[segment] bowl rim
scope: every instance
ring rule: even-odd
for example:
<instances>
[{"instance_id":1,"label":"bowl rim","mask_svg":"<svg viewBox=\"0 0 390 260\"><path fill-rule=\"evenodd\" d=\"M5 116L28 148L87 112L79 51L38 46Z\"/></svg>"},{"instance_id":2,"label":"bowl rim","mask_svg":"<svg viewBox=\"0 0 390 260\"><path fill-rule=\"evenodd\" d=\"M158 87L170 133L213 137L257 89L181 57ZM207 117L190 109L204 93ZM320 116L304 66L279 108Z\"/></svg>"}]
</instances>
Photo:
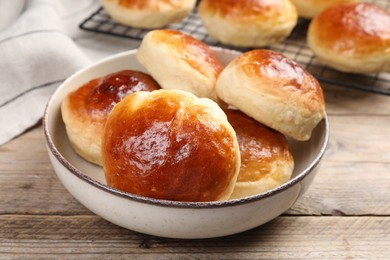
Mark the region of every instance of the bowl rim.
<instances>
[{"instance_id":1,"label":"bowl rim","mask_svg":"<svg viewBox=\"0 0 390 260\"><path fill-rule=\"evenodd\" d=\"M198 202L186 202L157 199L138 195L119 190L97 181L86 175L67 160L57 149L49 132L49 126L48 119L54 98L66 83L91 68L117 58L135 53L137 49L133 49L128 51L122 52L105 58L97 62L91 64L73 74L62 83L50 97L45 108L42 121L44 134L48 150L52 153L56 160L72 174L80 180L89 184L103 191L121 198L129 199L131 201L164 207L187 208L218 208L235 206L260 200L281 192L295 185L305 178L319 163L325 152L329 141L329 135L330 135L328 118L326 112L323 119L319 123L324 122L325 126L324 132L325 136L320 150L313 161L302 171L285 183L277 187L262 193L242 198L222 201ZM231 52L230 50L217 47L214 49ZM233 51L230 53L239 53L241 52Z\"/></svg>"}]
</instances>

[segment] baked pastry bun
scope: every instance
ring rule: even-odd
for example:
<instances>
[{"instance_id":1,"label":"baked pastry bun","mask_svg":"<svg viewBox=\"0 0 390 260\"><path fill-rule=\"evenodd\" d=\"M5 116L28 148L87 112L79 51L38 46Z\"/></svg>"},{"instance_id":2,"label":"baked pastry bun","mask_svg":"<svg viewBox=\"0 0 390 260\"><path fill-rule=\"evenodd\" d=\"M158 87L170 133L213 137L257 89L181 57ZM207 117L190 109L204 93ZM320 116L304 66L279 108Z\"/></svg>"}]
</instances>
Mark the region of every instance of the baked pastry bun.
<instances>
[{"instance_id":1,"label":"baked pastry bun","mask_svg":"<svg viewBox=\"0 0 390 260\"><path fill-rule=\"evenodd\" d=\"M311 21L307 36L308 45L321 62L333 68L345 72L359 73L382 72L390 72L390 11L369 3L355 3L353 4L344 4L330 7L321 13Z\"/></svg>"},{"instance_id":2,"label":"baked pastry bun","mask_svg":"<svg viewBox=\"0 0 390 260\"><path fill-rule=\"evenodd\" d=\"M181 21L191 13L195 6L196 0L103 0L103 6L112 19L122 24L132 27L148 29L160 28L173 23Z\"/></svg>"},{"instance_id":3,"label":"baked pastry bun","mask_svg":"<svg viewBox=\"0 0 390 260\"><path fill-rule=\"evenodd\" d=\"M297 140L308 140L314 127L325 117L325 107L322 89L317 80L303 68L300 65L289 59L280 53L268 50L252 50L239 56L229 63L221 73L217 81L216 86L218 97L260 122L276 130Z\"/></svg>"},{"instance_id":4,"label":"baked pastry bun","mask_svg":"<svg viewBox=\"0 0 390 260\"><path fill-rule=\"evenodd\" d=\"M297 10L290 0L271 1L265 0L202 0L199 5L198 9L198 13L209 35L218 40L224 44L240 47L259 47L268 46L282 41L289 36L296 24L298 19Z\"/></svg>"},{"instance_id":5,"label":"baked pastry bun","mask_svg":"<svg viewBox=\"0 0 390 260\"><path fill-rule=\"evenodd\" d=\"M106 124L103 137L102 154L105 176L108 185L123 191L143 196L159 199L190 202L227 200L232 193L240 167L240 154L235 132L229 123L223 110L212 100L205 98L199 98L188 92L177 90L159 90L151 92L138 92L128 96L116 105L110 114Z\"/></svg>"},{"instance_id":6,"label":"baked pastry bun","mask_svg":"<svg viewBox=\"0 0 390 260\"><path fill-rule=\"evenodd\" d=\"M136 55L138 60L161 86L163 89L181 89L192 93L199 97L206 97L216 100L215 87L215 83L217 78L223 67L213 51L204 43L190 36L175 30L153 30L146 34L141 43Z\"/></svg>"},{"instance_id":7,"label":"baked pastry bun","mask_svg":"<svg viewBox=\"0 0 390 260\"><path fill-rule=\"evenodd\" d=\"M80 156L89 161L96 164L101 165L101 138L106 120L114 105L126 96L137 91L152 91L160 88L156 81L146 74L141 72L129 70L124 70L107 75L103 77L91 80L66 96L61 106L62 117L66 127L66 131L71 144L74 149Z\"/></svg>"},{"instance_id":8,"label":"baked pastry bun","mask_svg":"<svg viewBox=\"0 0 390 260\"><path fill-rule=\"evenodd\" d=\"M226 114L229 122L235 130L240 149L241 161L240 171L232 194L230 198L235 199L245 197L262 193L279 186L288 181L291 177L294 166L294 160L292 154L290 153L287 140L284 135L262 124L238 110L228 109L223 110Z\"/></svg>"},{"instance_id":9,"label":"baked pastry bun","mask_svg":"<svg viewBox=\"0 0 390 260\"><path fill-rule=\"evenodd\" d=\"M363 0L291 0L296 7L298 11L298 14L300 17L310 19L314 17L324 10L333 5L348 3L360 2Z\"/></svg>"}]
</instances>

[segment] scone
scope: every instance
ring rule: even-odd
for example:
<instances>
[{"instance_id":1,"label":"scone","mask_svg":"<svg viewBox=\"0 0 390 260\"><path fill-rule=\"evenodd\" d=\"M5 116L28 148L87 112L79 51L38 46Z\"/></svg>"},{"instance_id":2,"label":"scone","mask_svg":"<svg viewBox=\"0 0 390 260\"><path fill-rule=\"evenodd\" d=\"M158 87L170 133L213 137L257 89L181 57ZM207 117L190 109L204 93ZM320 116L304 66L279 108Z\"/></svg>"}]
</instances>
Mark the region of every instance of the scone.
<instances>
[{"instance_id":1,"label":"scone","mask_svg":"<svg viewBox=\"0 0 390 260\"><path fill-rule=\"evenodd\" d=\"M362 0L291 0L296 7L297 7L299 17L310 19L314 17L324 10L333 5L342 4L347 3L362 2Z\"/></svg>"},{"instance_id":2,"label":"scone","mask_svg":"<svg viewBox=\"0 0 390 260\"><path fill-rule=\"evenodd\" d=\"M390 11L369 3L355 3L353 4L344 4L330 7L321 13L311 21L307 36L308 45L321 62L333 68L345 72L357 73L390 72Z\"/></svg>"},{"instance_id":3,"label":"scone","mask_svg":"<svg viewBox=\"0 0 390 260\"><path fill-rule=\"evenodd\" d=\"M282 41L289 36L296 24L298 17L297 10L290 0L271 1L265 0L202 0L199 5L198 9L198 13L209 35L218 40L224 44L240 47L259 47L268 46Z\"/></svg>"},{"instance_id":4,"label":"scone","mask_svg":"<svg viewBox=\"0 0 390 260\"><path fill-rule=\"evenodd\" d=\"M288 181L291 177L294 166L294 160L292 154L290 153L287 140L284 135L262 124L238 110L228 109L223 110L226 114L229 122L232 126L236 133L239 145L241 158L241 165L236 184L230 199L237 199L262 193L277 187Z\"/></svg>"},{"instance_id":5,"label":"scone","mask_svg":"<svg viewBox=\"0 0 390 260\"><path fill-rule=\"evenodd\" d=\"M112 19L122 24L132 27L148 29L160 28L173 23L181 21L191 13L195 6L196 0L103 0L103 6Z\"/></svg>"},{"instance_id":6,"label":"scone","mask_svg":"<svg viewBox=\"0 0 390 260\"><path fill-rule=\"evenodd\" d=\"M192 202L228 200L232 192L240 167L240 156L238 144L234 130L229 123L223 110L212 100L205 98L199 98L188 92L177 90L163 90L149 92L137 92L128 96L116 105L110 114L106 124L103 136L102 151L103 165L107 184L114 188L137 195L159 199Z\"/></svg>"},{"instance_id":7,"label":"scone","mask_svg":"<svg viewBox=\"0 0 390 260\"><path fill-rule=\"evenodd\" d=\"M268 50L252 50L239 56L229 63L221 73L217 81L216 88L218 97L260 122L280 132L297 140L303 141L309 139L314 128L325 116L325 107L322 89L317 80L301 66L280 53Z\"/></svg>"},{"instance_id":8,"label":"scone","mask_svg":"<svg viewBox=\"0 0 390 260\"><path fill-rule=\"evenodd\" d=\"M191 36L175 30L153 30L146 34L141 43L136 55L138 60L161 86L163 89L178 89L190 92L199 97L207 97L216 100L215 87L216 80L223 67L221 63L217 58L215 54L207 45Z\"/></svg>"},{"instance_id":9,"label":"scone","mask_svg":"<svg viewBox=\"0 0 390 260\"><path fill-rule=\"evenodd\" d=\"M152 91L160 88L156 81L148 75L141 72L129 70L124 70L91 80L76 90L68 94L62 103L61 107L62 117L65 124L68 137L73 148L80 156L89 161L96 164L101 165L101 138L106 120L114 105L128 95L138 91Z\"/></svg>"}]
</instances>

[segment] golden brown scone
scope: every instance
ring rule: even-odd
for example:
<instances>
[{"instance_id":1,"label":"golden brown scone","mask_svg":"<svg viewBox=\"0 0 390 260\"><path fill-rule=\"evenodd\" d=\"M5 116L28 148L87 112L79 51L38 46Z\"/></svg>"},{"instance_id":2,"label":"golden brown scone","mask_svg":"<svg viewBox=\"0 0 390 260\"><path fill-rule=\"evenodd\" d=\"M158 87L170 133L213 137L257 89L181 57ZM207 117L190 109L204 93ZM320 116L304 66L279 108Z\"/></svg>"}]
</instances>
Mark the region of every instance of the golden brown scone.
<instances>
[{"instance_id":1,"label":"golden brown scone","mask_svg":"<svg viewBox=\"0 0 390 260\"><path fill-rule=\"evenodd\" d=\"M363 0L291 0L295 6L296 6L298 11L298 15L303 18L307 18L310 19L317 15L324 10L333 5L348 3L360 2Z\"/></svg>"},{"instance_id":2,"label":"golden brown scone","mask_svg":"<svg viewBox=\"0 0 390 260\"><path fill-rule=\"evenodd\" d=\"M235 133L222 109L212 100L205 98L198 98L191 93L179 90L158 90L153 92L138 92L130 95L117 104L110 114L105 127L102 148L102 155L105 175L108 185L120 190L139 195L153 198L180 201L210 201L225 200L230 197L240 168L240 158L239 149Z\"/></svg>"},{"instance_id":3,"label":"golden brown scone","mask_svg":"<svg viewBox=\"0 0 390 260\"><path fill-rule=\"evenodd\" d=\"M390 11L368 3L356 3L354 4L344 4L330 7L313 19L310 24L307 37L308 45L319 59L325 64L340 71L356 73L383 72L390 72Z\"/></svg>"},{"instance_id":4,"label":"golden brown scone","mask_svg":"<svg viewBox=\"0 0 390 260\"><path fill-rule=\"evenodd\" d=\"M195 7L196 0L103 0L103 5L108 14L116 21L119 23L132 27L148 29L160 28L173 23L180 21L189 15Z\"/></svg>"},{"instance_id":5,"label":"golden brown scone","mask_svg":"<svg viewBox=\"0 0 390 260\"><path fill-rule=\"evenodd\" d=\"M216 86L218 97L260 122L282 133L298 140L308 140L314 127L325 117L325 107L322 89L317 80L303 68L300 65L289 59L280 53L268 50L252 50L241 55L228 64L219 76Z\"/></svg>"},{"instance_id":6,"label":"golden brown scone","mask_svg":"<svg viewBox=\"0 0 390 260\"><path fill-rule=\"evenodd\" d=\"M125 96L137 91L152 91L160 88L156 81L146 74L141 72L128 70L123 70L100 78L94 79L83 85L76 90L68 94L62 103L61 108L62 116L71 145L78 154L87 160L96 164L101 165L101 137L103 133L104 125L110 112L116 103L123 99Z\"/></svg>"},{"instance_id":7,"label":"golden brown scone","mask_svg":"<svg viewBox=\"0 0 390 260\"><path fill-rule=\"evenodd\" d=\"M282 41L289 36L296 24L298 19L297 10L290 0L271 1L265 0L202 0L199 5L198 9L198 13L209 35L225 44L240 47L257 47L268 46Z\"/></svg>"},{"instance_id":8,"label":"golden brown scone","mask_svg":"<svg viewBox=\"0 0 390 260\"><path fill-rule=\"evenodd\" d=\"M288 181L291 177L294 166L294 162L292 154L290 153L287 140L284 135L262 124L238 110L228 109L223 110L226 114L229 122L235 130L240 149L241 161L241 167L235 187L230 198L235 199L258 194L269 190L279 186Z\"/></svg>"},{"instance_id":9,"label":"golden brown scone","mask_svg":"<svg viewBox=\"0 0 390 260\"><path fill-rule=\"evenodd\" d=\"M136 54L137 59L164 89L181 89L192 93L199 97L207 97L216 100L215 87L216 80L223 67L221 63L217 58L215 54L207 45L191 36L185 34L174 30L153 30L146 34Z\"/></svg>"}]
</instances>

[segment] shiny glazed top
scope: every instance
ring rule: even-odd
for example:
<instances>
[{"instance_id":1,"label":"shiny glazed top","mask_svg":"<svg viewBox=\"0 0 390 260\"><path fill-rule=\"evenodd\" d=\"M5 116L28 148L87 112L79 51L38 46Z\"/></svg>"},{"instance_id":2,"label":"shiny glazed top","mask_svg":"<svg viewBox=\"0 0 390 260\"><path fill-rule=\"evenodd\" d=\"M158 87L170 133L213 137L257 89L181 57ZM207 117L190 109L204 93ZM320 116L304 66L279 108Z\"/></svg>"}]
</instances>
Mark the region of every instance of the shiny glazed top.
<instances>
[{"instance_id":1,"label":"shiny glazed top","mask_svg":"<svg viewBox=\"0 0 390 260\"><path fill-rule=\"evenodd\" d=\"M266 175L274 171L273 167L275 166L274 162L282 161L291 162L293 159L289 149L287 140L284 135L260 123L238 110L228 109L223 110L226 114L230 123L236 132L237 138L239 145L241 157L241 166L237 181L240 182L254 182L260 180Z\"/></svg>"},{"instance_id":2,"label":"shiny glazed top","mask_svg":"<svg viewBox=\"0 0 390 260\"><path fill-rule=\"evenodd\" d=\"M269 22L269 20L284 20L292 15L291 11L294 7L289 0L239 0L241 1L233 0L202 0L199 5L199 12L203 14L213 15L217 15L228 20L244 22L243 21Z\"/></svg>"},{"instance_id":3,"label":"shiny glazed top","mask_svg":"<svg viewBox=\"0 0 390 260\"><path fill-rule=\"evenodd\" d=\"M277 10L282 7L282 1L278 0L239 0L241 1L233 0L202 0L199 8L204 8L211 12L219 13L223 17L227 16L236 17L245 17L256 16L258 15L274 9Z\"/></svg>"},{"instance_id":4,"label":"shiny glazed top","mask_svg":"<svg viewBox=\"0 0 390 260\"><path fill-rule=\"evenodd\" d=\"M178 201L213 201L226 191L238 172L239 158L236 153L235 146L236 139L218 119L209 112L210 108L202 105L197 105L192 99L168 90L161 90L150 93L139 92L127 97L114 108L107 121L103 138L102 155L105 175L108 185L123 191L147 197Z\"/></svg>"},{"instance_id":5,"label":"shiny glazed top","mask_svg":"<svg viewBox=\"0 0 390 260\"><path fill-rule=\"evenodd\" d=\"M146 9L150 9L159 10L159 6L163 4L166 5L174 7L180 7L182 4L183 0L116 0L118 1L118 5L126 8L133 9L139 9L141 10Z\"/></svg>"},{"instance_id":6,"label":"shiny glazed top","mask_svg":"<svg viewBox=\"0 0 390 260\"><path fill-rule=\"evenodd\" d=\"M289 59L280 53L268 50L252 50L243 54L233 61L233 64L241 67L242 71L250 78L254 77L266 82L269 81L269 83L262 86L269 86L267 91L271 93L275 93L284 98L289 100L289 95L298 95L310 110L316 110L320 107L324 107L324 100L321 86L315 78L297 63Z\"/></svg>"},{"instance_id":7,"label":"shiny glazed top","mask_svg":"<svg viewBox=\"0 0 390 260\"><path fill-rule=\"evenodd\" d=\"M204 43L190 36L175 30L165 29L167 30L154 30L151 35L152 35L153 39L156 44L166 45L170 50L174 50L177 55L179 59L185 62L194 69L203 75L207 77L212 77L217 78L223 68L223 66L216 56L214 52Z\"/></svg>"},{"instance_id":8,"label":"shiny glazed top","mask_svg":"<svg viewBox=\"0 0 390 260\"><path fill-rule=\"evenodd\" d=\"M312 22L309 28L314 33L316 41L323 48L330 49L336 53L345 54L359 54L363 55L367 53L383 52L390 53L390 11L369 3L353 3L351 4L343 4L331 7L327 9L317 16Z\"/></svg>"},{"instance_id":9,"label":"shiny glazed top","mask_svg":"<svg viewBox=\"0 0 390 260\"><path fill-rule=\"evenodd\" d=\"M108 115L111 111L115 104L122 100L126 96L138 91L151 91L160 89L160 87L156 81L150 76L142 72L129 70L123 70L105 76L100 78L94 79L88 82L75 91L69 94L68 98L71 111L82 118L87 118L92 121L97 123L98 122L104 123Z\"/></svg>"},{"instance_id":10,"label":"shiny glazed top","mask_svg":"<svg viewBox=\"0 0 390 260\"><path fill-rule=\"evenodd\" d=\"M323 4L330 5L340 4L342 3L353 2L362 1L360 0L301 0L298 2L306 2L308 4L313 5L317 4L318 5L325 5Z\"/></svg>"}]
</instances>

